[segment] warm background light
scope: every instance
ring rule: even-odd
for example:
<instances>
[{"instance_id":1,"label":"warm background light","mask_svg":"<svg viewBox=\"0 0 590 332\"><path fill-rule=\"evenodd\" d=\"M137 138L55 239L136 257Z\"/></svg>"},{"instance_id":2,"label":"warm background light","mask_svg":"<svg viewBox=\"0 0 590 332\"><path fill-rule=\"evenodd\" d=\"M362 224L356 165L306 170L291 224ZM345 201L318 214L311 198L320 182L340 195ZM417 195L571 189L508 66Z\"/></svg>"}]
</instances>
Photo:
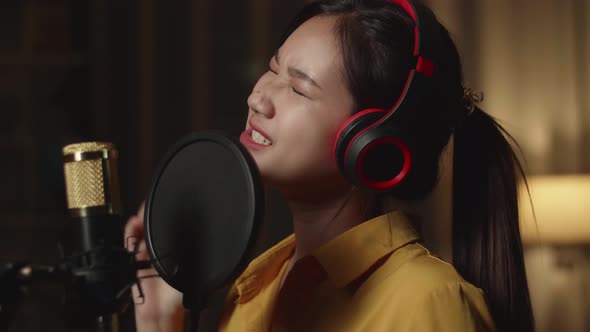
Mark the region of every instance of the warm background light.
<instances>
[{"instance_id":1,"label":"warm background light","mask_svg":"<svg viewBox=\"0 0 590 332\"><path fill-rule=\"evenodd\" d=\"M536 222L527 193L523 186L520 196L521 230L525 244L578 244L590 242L590 175L566 175L562 176L534 176L529 178L529 184Z\"/></svg>"}]
</instances>

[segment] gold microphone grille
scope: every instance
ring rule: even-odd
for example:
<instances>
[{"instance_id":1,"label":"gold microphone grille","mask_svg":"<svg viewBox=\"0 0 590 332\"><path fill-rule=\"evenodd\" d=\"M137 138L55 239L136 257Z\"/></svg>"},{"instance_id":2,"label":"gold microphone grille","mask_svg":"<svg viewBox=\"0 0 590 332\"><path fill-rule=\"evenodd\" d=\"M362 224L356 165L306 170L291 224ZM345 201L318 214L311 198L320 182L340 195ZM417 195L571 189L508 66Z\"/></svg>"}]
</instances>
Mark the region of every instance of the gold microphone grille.
<instances>
[{"instance_id":1,"label":"gold microphone grille","mask_svg":"<svg viewBox=\"0 0 590 332\"><path fill-rule=\"evenodd\" d=\"M93 160L86 160L82 161L65 163L64 167L66 180L66 185L68 204L68 208L80 208L105 205L105 197L103 173L102 162L101 158Z\"/></svg>"},{"instance_id":2,"label":"gold microphone grille","mask_svg":"<svg viewBox=\"0 0 590 332\"><path fill-rule=\"evenodd\" d=\"M66 186L67 201L69 209L81 209L99 207L111 211L118 209L118 184L116 166L117 152L114 144L103 142L85 142L68 145L63 148L64 164L64 171Z\"/></svg>"},{"instance_id":3,"label":"gold microphone grille","mask_svg":"<svg viewBox=\"0 0 590 332\"><path fill-rule=\"evenodd\" d=\"M73 144L68 145L63 148L63 155L66 156L71 154L89 152L110 151L116 149L112 143L102 142L86 142Z\"/></svg>"}]
</instances>

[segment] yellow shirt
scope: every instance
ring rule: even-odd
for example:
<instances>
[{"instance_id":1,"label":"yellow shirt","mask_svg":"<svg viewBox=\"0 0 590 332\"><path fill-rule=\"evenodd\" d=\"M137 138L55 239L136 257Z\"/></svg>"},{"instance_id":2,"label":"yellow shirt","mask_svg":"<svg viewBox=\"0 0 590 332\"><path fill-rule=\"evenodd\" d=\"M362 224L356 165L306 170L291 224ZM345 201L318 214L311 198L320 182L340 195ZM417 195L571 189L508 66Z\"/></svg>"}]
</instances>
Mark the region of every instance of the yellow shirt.
<instances>
[{"instance_id":1,"label":"yellow shirt","mask_svg":"<svg viewBox=\"0 0 590 332\"><path fill-rule=\"evenodd\" d=\"M483 292L464 280L451 265L431 255L418 241L417 233L403 214L394 212L365 222L347 231L309 255L295 262L279 293L279 284L295 248L294 234L288 237L251 262L234 284L227 297L219 328L223 331L405 331L429 332L494 331L494 325L487 307Z\"/></svg>"}]
</instances>

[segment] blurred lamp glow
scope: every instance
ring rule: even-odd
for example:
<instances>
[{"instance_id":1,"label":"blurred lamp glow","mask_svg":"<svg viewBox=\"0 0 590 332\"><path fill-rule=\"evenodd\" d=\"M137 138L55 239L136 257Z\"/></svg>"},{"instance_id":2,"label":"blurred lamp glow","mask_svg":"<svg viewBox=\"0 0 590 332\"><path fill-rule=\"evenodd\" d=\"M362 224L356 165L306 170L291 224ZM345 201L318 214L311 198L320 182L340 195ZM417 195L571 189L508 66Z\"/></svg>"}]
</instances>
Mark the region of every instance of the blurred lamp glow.
<instances>
[{"instance_id":1,"label":"blurred lamp glow","mask_svg":"<svg viewBox=\"0 0 590 332\"><path fill-rule=\"evenodd\" d=\"M561 244L590 242L590 175L569 175L565 176L533 176L529 178L529 184L534 213L524 186L521 187L520 198L521 231L524 244L550 243ZM536 214L536 222L534 217Z\"/></svg>"}]
</instances>

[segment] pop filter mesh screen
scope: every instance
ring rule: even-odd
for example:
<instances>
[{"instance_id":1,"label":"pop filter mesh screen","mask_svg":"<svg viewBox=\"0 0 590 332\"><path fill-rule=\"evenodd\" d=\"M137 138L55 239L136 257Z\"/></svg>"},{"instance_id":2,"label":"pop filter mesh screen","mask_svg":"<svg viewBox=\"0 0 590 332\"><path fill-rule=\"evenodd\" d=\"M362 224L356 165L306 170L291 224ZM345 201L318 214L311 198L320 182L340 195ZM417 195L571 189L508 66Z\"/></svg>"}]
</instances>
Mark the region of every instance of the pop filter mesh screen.
<instances>
[{"instance_id":1,"label":"pop filter mesh screen","mask_svg":"<svg viewBox=\"0 0 590 332\"><path fill-rule=\"evenodd\" d=\"M222 286L237 274L244 264L255 236L262 200L258 174L253 162L245 150L232 141L222 136L196 135L185 145L173 152L165 162L152 188L146 209L146 240L156 268L162 277L172 286L182 292L191 291L206 293Z\"/></svg>"}]
</instances>

